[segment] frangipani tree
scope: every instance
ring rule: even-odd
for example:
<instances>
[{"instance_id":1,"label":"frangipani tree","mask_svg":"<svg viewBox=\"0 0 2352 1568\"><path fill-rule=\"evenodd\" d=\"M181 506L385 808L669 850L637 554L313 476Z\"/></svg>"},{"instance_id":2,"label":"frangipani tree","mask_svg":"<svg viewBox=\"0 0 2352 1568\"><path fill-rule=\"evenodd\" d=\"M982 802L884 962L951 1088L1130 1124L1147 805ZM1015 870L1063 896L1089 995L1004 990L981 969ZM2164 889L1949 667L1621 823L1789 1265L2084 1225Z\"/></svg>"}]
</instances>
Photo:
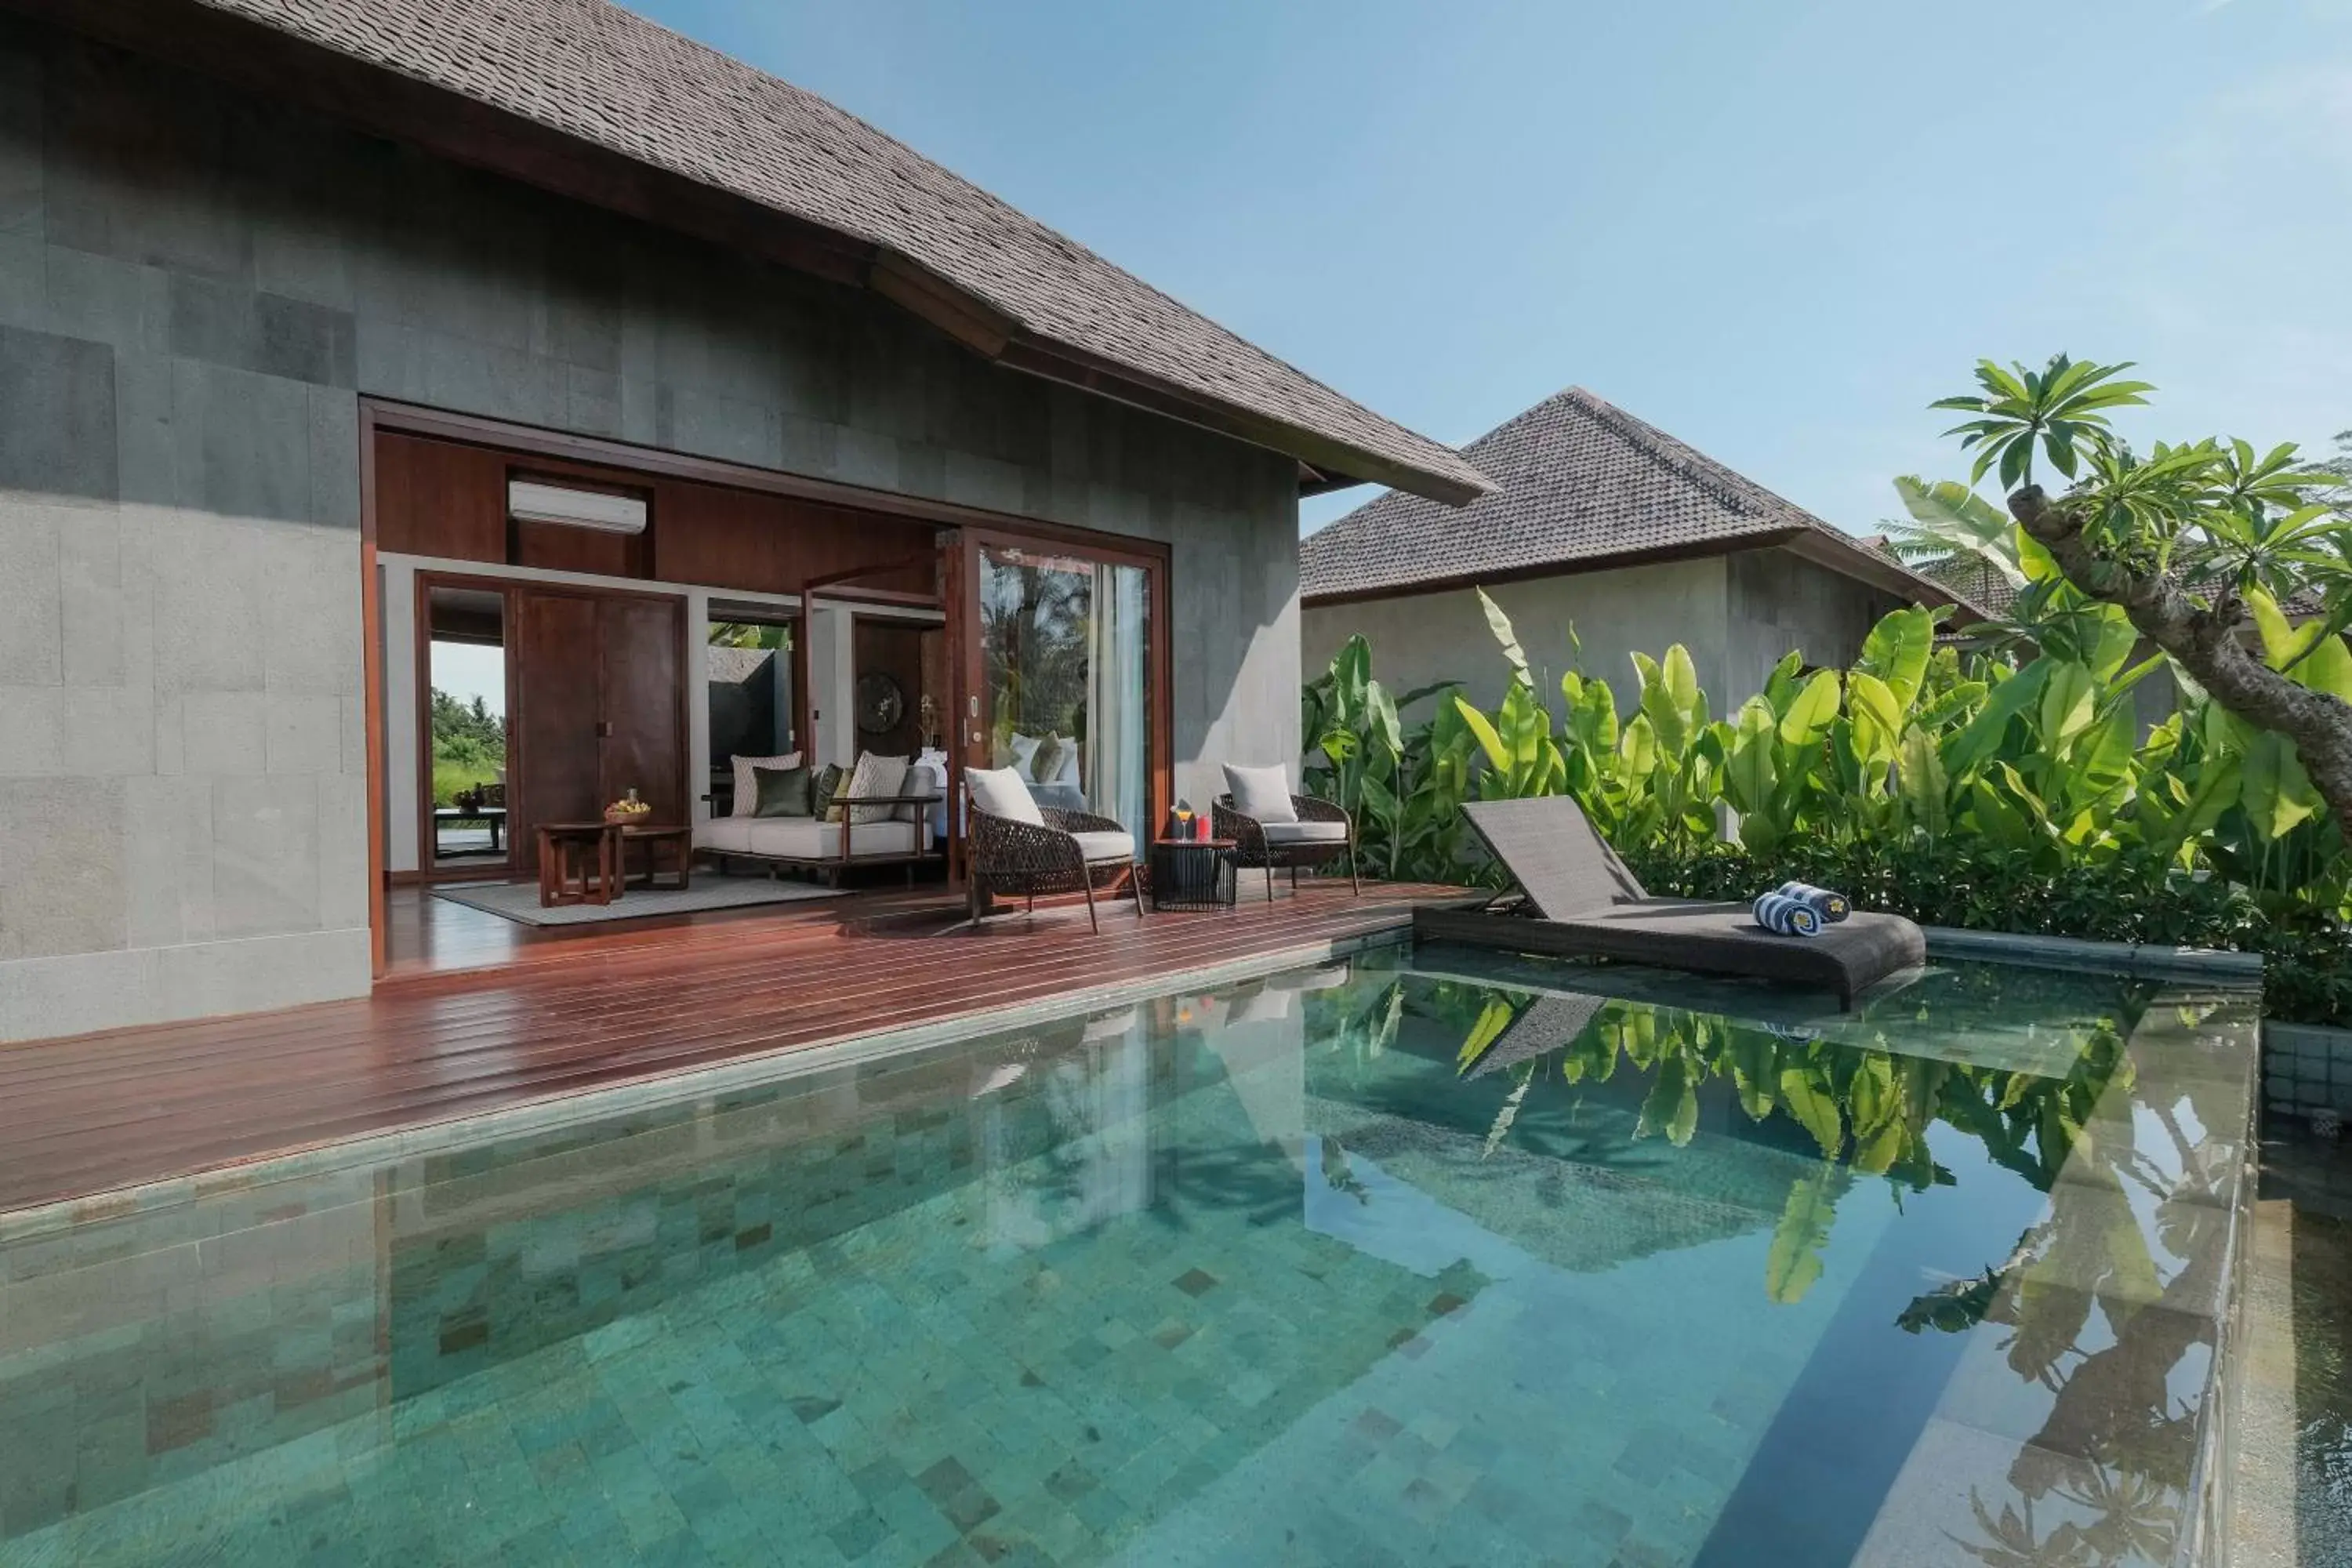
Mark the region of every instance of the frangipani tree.
<instances>
[{"instance_id":1,"label":"frangipani tree","mask_svg":"<svg viewBox=\"0 0 2352 1568\"><path fill-rule=\"evenodd\" d=\"M2333 476L2300 463L2291 443L2260 452L2248 443L2210 438L2137 455L2112 433L2111 411L2146 403L2149 384L2122 379L2129 365L2074 362L2061 354L2040 372L1979 362L1977 390L1934 405L1973 415L1951 430L1976 457L1971 483L1995 471L2021 531L2021 571L2032 579L2032 550L2043 552L2069 586L2100 605L2112 605L2242 727L2247 768L2261 770L2292 810L2327 805L2339 824L2352 824L2352 651L2340 634L2352 620L2352 523L2319 494ZM2318 595L2322 612L2294 626L2280 605L2304 592ZM2035 479L2037 456L2067 484L2054 496ZM2045 595L2025 609L2049 609L2055 595Z\"/></svg>"}]
</instances>

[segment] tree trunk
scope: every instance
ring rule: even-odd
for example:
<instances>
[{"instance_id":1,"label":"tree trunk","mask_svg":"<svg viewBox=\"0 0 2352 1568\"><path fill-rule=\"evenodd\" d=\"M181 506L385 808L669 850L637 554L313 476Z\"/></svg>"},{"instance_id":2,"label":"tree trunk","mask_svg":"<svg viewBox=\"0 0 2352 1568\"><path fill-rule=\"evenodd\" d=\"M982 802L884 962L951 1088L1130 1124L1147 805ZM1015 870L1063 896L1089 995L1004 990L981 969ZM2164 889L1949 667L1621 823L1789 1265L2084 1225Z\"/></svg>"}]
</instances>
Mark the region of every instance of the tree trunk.
<instances>
[{"instance_id":1,"label":"tree trunk","mask_svg":"<svg viewBox=\"0 0 2352 1568\"><path fill-rule=\"evenodd\" d=\"M2299 685L2270 668L2241 639L2240 606L2234 592L2220 591L2211 608L2200 607L2160 573L2137 571L2104 554L2084 538L2085 506L2070 499L2051 500L2038 485L2028 485L2009 497L2010 511L2029 534L2049 550L2071 583L2095 599L2122 607L2137 631L2176 659L2230 712L2257 728L2283 734L2292 742L2306 772L2339 825L2352 833L2352 703Z\"/></svg>"}]
</instances>

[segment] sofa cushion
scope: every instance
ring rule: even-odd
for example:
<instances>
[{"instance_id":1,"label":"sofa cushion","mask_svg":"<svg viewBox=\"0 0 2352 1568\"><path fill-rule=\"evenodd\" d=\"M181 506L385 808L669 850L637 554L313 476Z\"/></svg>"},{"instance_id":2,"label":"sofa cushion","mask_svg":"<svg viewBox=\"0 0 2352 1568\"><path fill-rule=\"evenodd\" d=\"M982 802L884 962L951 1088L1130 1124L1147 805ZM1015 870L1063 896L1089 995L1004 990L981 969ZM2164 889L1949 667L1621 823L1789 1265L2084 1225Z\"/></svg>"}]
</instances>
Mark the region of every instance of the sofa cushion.
<instances>
[{"instance_id":1,"label":"sofa cushion","mask_svg":"<svg viewBox=\"0 0 2352 1568\"><path fill-rule=\"evenodd\" d=\"M1089 862L1119 860L1131 861L1134 858L1134 843L1132 836L1125 831L1097 830L1076 832L1071 836L1077 841L1083 856Z\"/></svg>"},{"instance_id":2,"label":"sofa cushion","mask_svg":"<svg viewBox=\"0 0 2352 1568\"><path fill-rule=\"evenodd\" d=\"M807 860L832 860L840 856L843 828L840 823L828 824L811 818L751 818L745 826L744 853ZM919 825L888 820L850 825L851 858L880 855L907 855L917 851Z\"/></svg>"},{"instance_id":3,"label":"sofa cushion","mask_svg":"<svg viewBox=\"0 0 2352 1568\"><path fill-rule=\"evenodd\" d=\"M812 771L803 765L777 769L755 764L751 770L755 784L755 800L750 815L756 817L812 816Z\"/></svg>"},{"instance_id":4,"label":"sofa cushion","mask_svg":"<svg viewBox=\"0 0 2352 1568\"><path fill-rule=\"evenodd\" d=\"M862 753L843 793L851 798L898 795L904 793L902 787L909 764L908 757L885 755L869 752ZM852 823L867 824L893 819L898 814L896 805L852 805L847 809Z\"/></svg>"},{"instance_id":5,"label":"sofa cushion","mask_svg":"<svg viewBox=\"0 0 2352 1568\"><path fill-rule=\"evenodd\" d=\"M730 815L737 816L751 816L756 798L756 790L751 770L755 767L788 769L802 764L802 753L794 752L761 757L736 755L730 757L733 774L733 790Z\"/></svg>"},{"instance_id":6,"label":"sofa cushion","mask_svg":"<svg viewBox=\"0 0 2352 1568\"><path fill-rule=\"evenodd\" d=\"M1226 763L1223 769L1236 812L1265 825L1295 823L1297 819L1291 797L1286 767L1280 766L1253 767Z\"/></svg>"},{"instance_id":7,"label":"sofa cushion","mask_svg":"<svg viewBox=\"0 0 2352 1568\"><path fill-rule=\"evenodd\" d=\"M966 769L963 774L973 805L988 814L1031 826L1043 826L1043 816L1029 786L1013 769Z\"/></svg>"},{"instance_id":8,"label":"sofa cushion","mask_svg":"<svg viewBox=\"0 0 2352 1568\"><path fill-rule=\"evenodd\" d=\"M1263 836L1269 845L1328 842L1344 843L1348 837L1348 826L1345 823L1318 821L1262 822Z\"/></svg>"},{"instance_id":9,"label":"sofa cushion","mask_svg":"<svg viewBox=\"0 0 2352 1568\"><path fill-rule=\"evenodd\" d=\"M744 852L748 850L748 829L754 817L716 817L696 826L692 840L695 847L724 852Z\"/></svg>"}]
</instances>

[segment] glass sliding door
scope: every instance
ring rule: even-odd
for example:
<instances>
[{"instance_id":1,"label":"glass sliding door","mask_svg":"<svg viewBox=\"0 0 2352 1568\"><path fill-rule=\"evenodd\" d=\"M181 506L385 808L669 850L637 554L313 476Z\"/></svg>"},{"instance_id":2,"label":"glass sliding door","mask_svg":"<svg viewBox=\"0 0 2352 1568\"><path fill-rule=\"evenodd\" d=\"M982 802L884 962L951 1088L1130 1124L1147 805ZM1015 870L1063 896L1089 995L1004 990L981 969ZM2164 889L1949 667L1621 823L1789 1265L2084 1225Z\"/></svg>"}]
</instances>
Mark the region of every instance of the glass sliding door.
<instances>
[{"instance_id":1,"label":"glass sliding door","mask_svg":"<svg viewBox=\"0 0 2352 1568\"><path fill-rule=\"evenodd\" d=\"M1162 799L1161 717L1167 675L1160 649L1158 562L1065 544L980 539L971 558L976 663L968 689L964 765L1014 769L1043 806L1087 811L1116 819L1133 833L1139 849L1152 837Z\"/></svg>"}]
</instances>

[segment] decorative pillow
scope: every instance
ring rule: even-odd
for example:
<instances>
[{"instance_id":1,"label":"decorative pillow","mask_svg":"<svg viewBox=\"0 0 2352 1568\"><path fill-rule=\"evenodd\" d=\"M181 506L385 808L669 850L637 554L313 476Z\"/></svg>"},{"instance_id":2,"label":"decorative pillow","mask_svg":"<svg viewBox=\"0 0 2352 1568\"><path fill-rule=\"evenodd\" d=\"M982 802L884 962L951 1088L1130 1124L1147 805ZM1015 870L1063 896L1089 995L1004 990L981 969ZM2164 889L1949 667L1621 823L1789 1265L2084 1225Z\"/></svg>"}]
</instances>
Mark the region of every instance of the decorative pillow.
<instances>
[{"instance_id":1,"label":"decorative pillow","mask_svg":"<svg viewBox=\"0 0 2352 1568\"><path fill-rule=\"evenodd\" d=\"M757 797L756 784L751 771L754 768L788 769L800 765L803 759L799 752L767 757L731 756L734 783L730 816L740 817L753 816Z\"/></svg>"},{"instance_id":2,"label":"decorative pillow","mask_svg":"<svg viewBox=\"0 0 2352 1568\"><path fill-rule=\"evenodd\" d=\"M844 794L849 796L889 796L903 794L902 785L910 763L908 757L862 752ZM849 818L853 825L891 820L898 809L894 805L850 805Z\"/></svg>"},{"instance_id":3,"label":"decorative pillow","mask_svg":"<svg viewBox=\"0 0 2352 1568\"><path fill-rule=\"evenodd\" d=\"M1043 826L1043 817L1027 784L1014 769L965 769L962 774L973 804L983 812L1031 826Z\"/></svg>"},{"instance_id":4,"label":"decorative pillow","mask_svg":"<svg viewBox=\"0 0 2352 1568\"><path fill-rule=\"evenodd\" d=\"M752 815L759 817L788 816L807 817L814 816L811 771L805 767L774 768L755 765L751 770L756 789Z\"/></svg>"},{"instance_id":5,"label":"decorative pillow","mask_svg":"<svg viewBox=\"0 0 2352 1568\"><path fill-rule=\"evenodd\" d=\"M1039 783L1049 784L1056 781L1066 759L1071 754L1069 742L1051 733L1035 742L1026 771L1029 777Z\"/></svg>"},{"instance_id":6,"label":"decorative pillow","mask_svg":"<svg viewBox=\"0 0 2352 1568\"><path fill-rule=\"evenodd\" d=\"M1225 763L1223 769L1236 812L1264 824L1295 823L1297 819L1291 797L1286 769L1282 766L1249 767Z\"/></svg>"},{"instance_id":7,"label":"decorative pillow","mask_svg":"<svg viewBox=\"0 0 2352 1568\"><path fill-rule=\"evenodd\" d=\"M829 763L817 771L812 784L813 815L820 816L826 822L840 822L844 809L835 802L846 778L846 772L837 764Z\"/></svg>"},{"instance_id":8,"label":"decorative pillow","mask_svg":"<svg viewBox=\"0 0 2352 1568\"><path fill-rule=\"evenodd\" d=\"M1009 768L1029 777L1034 777L1033 767L1034 754L1042 738L1014 732L997 750L996 763L999 768Z\"/></svg>"}]
</instances>

